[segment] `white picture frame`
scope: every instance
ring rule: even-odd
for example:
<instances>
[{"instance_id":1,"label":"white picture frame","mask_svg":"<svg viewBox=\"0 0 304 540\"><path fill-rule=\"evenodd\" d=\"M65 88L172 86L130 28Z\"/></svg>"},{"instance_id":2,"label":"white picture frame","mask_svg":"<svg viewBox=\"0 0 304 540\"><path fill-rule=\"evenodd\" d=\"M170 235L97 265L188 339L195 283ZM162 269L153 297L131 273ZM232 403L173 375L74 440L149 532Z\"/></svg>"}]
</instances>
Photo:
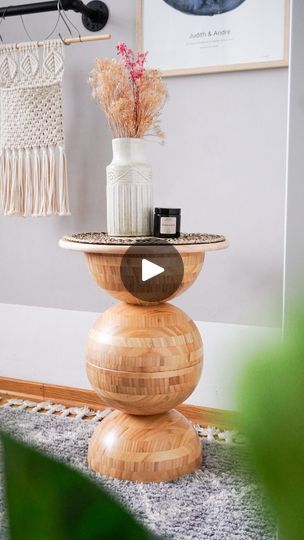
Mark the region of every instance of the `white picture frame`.
<instances>
[{"instance_id":1,"label":"white picture frame","mask_svg":"<svg viewBox=\"0 0 304 540\"><path fill-rule=\"evenodd\" d=\"M262 69L288 66L290 0L214 0L214 6L239 4L232 9L210 16L185 13L169 4L176 3L197 6L192 9L207 9L201 6L213 6L213 0L137 0L137 26L136 30L138 50L149 51L148 66L158 68L166 77L205 73Z\"/></svg>"}]
</instances>

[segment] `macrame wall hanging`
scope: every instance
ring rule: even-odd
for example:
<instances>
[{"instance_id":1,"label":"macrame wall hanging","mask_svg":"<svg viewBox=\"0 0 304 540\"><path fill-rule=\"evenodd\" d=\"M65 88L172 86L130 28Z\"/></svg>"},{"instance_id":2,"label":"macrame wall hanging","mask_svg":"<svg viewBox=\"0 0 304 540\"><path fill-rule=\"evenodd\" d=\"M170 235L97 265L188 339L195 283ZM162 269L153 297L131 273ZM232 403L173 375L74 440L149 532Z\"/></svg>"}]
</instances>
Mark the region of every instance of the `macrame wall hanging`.
<instances>
[{"instance_id":1,"label":"macrame wall hanging","mask_svg":"<svg viewBox=\"0 0 304 540\"><path fill-rule=\"evenodd\" d=\"M0 45L0 124L1 128L0 147L0 213L7 215L32 216L65 215L69 213L66 159L64 149L62 93L63 61L63 44L61 40L50 40L42 43L41 49L35 42L13 45Z\"/></svg>"}]
</instances>

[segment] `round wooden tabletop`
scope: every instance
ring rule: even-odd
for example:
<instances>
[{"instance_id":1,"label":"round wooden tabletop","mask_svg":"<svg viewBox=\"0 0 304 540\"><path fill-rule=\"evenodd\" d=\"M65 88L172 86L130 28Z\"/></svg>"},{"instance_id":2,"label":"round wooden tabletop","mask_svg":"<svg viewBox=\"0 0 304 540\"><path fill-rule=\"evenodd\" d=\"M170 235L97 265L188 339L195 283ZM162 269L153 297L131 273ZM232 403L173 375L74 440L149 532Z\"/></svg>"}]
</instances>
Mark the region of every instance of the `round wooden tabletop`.
<instances>
[{"instance_id":1,"label":"round wooden tabletop","mask_svg":"<svg viewBox=\"0 0 304 540\"><path fill-rule=\"evenodd\" d=\"M201 233L182 233L178 239L164 239L151 236L147 237L118 237L110 236L105 233L88 232L90 233L80 233L72 235L67 235L60 239L59 244L60 248L88 253L113 254L119 254L123 255L131 246L151 246L172 245L181 253L202 252L213 251L227 248L229 243L224 236L220 235Z\"/></svg>"}]
</instances>

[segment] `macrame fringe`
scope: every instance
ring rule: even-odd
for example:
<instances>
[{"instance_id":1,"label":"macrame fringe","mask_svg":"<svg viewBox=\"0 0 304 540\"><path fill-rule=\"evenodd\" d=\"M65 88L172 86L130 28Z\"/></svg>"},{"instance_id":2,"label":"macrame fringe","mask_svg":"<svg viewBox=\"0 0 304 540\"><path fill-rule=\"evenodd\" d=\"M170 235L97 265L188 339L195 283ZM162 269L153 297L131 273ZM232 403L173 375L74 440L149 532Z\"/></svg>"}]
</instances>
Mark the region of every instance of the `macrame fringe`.
<instances>
[{"instance_id":1,"label":"macrame fringe","mask_svg":"<svg viewBox=\"0 0 304 540\"><path fill-rule=\"evenodd\" d=\"M0 213L4 215L35 216L60 215L70 215L68 191L66 157L62 146L50 146L41 148L12 149L4 149L0 156Z\"/></svg>"}]
</instances>

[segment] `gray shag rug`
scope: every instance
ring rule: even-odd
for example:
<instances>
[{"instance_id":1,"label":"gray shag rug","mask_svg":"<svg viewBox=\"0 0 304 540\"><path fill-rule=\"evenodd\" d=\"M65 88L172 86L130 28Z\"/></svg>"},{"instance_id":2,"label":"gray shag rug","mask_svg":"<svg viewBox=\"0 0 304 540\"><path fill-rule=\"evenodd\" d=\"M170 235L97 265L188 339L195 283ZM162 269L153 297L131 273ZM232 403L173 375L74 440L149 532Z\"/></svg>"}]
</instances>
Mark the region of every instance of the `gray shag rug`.
<instances>
[{"instance_id":1,"label":"gray shag rug","mask_svg":"<svg viewBox=\"0 0 304 540\"><path fill-rule=\"evenodd\" d=\"M141 484L113 479L88 472L86 459L89 440L97 425L95 420L69 419L54 415L0 407L0 424L1 428L90 475L99 483L107 488L141 521L150 529L168 539L181 540L276 540L275 528L267 511L265 501L260 490L241 456L245 449L239 445L201 440L204 447L204 463L201 469L194 473L169 483L159 483ZM3 486L3 472L1 467L2 476L0 495L0 540L8 538L6 522Z\"/></svg>"}]
</instances>

